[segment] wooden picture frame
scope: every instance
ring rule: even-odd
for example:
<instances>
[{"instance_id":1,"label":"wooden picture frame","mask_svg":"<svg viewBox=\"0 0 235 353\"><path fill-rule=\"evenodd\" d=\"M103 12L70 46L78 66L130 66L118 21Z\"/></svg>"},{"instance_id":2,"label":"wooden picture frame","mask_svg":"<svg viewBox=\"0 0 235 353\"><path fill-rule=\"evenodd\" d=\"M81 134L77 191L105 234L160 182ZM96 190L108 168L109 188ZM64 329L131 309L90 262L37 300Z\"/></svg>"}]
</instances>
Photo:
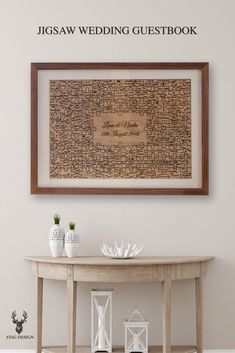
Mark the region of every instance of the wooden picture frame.
<instances>
[{"instance_id":1,"label":"wooden picture frame","mask_svg":"<svg viewBox=\"0 0 235 353\"><path fill-rule=\"evenodd\" d=\"M209 64L205 62L169 63L31 63L31 194L76 194L197 195L207 195L209 190L208 175L208 116Z\"/></svg>"}]
</instances>

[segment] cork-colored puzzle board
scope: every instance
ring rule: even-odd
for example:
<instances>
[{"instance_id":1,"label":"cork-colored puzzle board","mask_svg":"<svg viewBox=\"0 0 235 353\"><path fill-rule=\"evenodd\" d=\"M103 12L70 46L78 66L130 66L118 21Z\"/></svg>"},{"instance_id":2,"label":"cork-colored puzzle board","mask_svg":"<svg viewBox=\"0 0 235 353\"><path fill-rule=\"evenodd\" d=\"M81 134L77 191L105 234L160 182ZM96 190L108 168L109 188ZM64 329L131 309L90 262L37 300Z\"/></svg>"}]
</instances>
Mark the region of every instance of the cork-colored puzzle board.
<instances>
[{"instance_id":1,"label":"cork-colored puzzle board","mask_svg":"<svg viewBox=\"0 0 235 353\"><path fill-rule=\"evenodd\" d=\"M190 179L192 175L191 96L191 79L130 79L50 80L49 96L50 104L49 118L50 148L49 165L50 178L97 179Z\"/></svg>"}]
</instances>

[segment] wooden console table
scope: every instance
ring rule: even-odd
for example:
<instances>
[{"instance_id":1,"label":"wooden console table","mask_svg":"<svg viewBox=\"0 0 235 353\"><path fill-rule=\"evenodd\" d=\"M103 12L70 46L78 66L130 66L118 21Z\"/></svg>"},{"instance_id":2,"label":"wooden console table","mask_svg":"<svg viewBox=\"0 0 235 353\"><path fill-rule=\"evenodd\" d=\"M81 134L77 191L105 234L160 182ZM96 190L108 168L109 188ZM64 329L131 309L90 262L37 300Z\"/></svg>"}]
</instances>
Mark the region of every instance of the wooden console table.
<instances>
[{"instance_id":1,"label":"wooden console table","mask_svg":"<svg viewBox=\"0 0 235 353\"><path fill-rule=\"evenodd\" d=\"M90 353L90 347L76 347L76 308L77 282L155 282L160 281L162 289L162 317L163 339L163 346L153 346L149 349L151 353L194 353L192 352L202 353L203 329L203 276L206 276L207 263L214 258L207 256L187 256L182 257L139 257L128 260L117 260L104 257L79 257L75 258L29 257L24 258L28 261L32 262L33 273L36 277L37 295L36 351L36 353L43 352L48 353ZM43 292L43 278L57 280L67 280L68 310L68 342L67 347L42 347L42 326ZM192 346L171 346L171 282L174 280L182 280L185 279L195 279L196 315L196 345ZM123 352L123 347L114 347L114 352Z\"/></svg>"}]
</instances>

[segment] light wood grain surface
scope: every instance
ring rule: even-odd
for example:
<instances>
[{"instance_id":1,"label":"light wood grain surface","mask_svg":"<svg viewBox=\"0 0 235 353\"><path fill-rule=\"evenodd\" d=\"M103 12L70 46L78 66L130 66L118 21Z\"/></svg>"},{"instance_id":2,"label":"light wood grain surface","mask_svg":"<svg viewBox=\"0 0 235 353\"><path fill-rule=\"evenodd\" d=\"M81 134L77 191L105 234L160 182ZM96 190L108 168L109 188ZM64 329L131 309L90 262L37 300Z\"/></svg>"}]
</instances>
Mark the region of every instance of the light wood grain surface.
<instances>
[{"instance_id":1,"label":"light wood grain surface","mask_svg":"<svg viewBox=\"0 0 235 353\"><path fill-rule=\"evenodd\" d=\"M41 278L37 276L36 279L36 309L37 307L36 316L36 353L41 353L42 347L42 328L43 320L42 322L43 316L43 278Z\"/></svg>"},{"instance_id":2,"label":"light wood grain surface","mask_svg":"<svg viewBox=\"0 0 235 353\"><path fill-rule=\"evenodd\" d=\"M42 349L46 353L90 353L90 349L88 346L76 347L76 295L77 282L150 282L161 281L162 285L162 313L163 347L158 346L150 347L150 353L194 353L197 349L197 353L202 353L203 335L203 292L202 279L206 273L207 263L215 257L209 256L177 256L155 257L139 257L129 260L120 260L103 257L88 257L66 258L68 257L55 258L43 256L31 256L24 259L32 263L33 274L36 275L37 303L36 347L36 353L41 353L42 341L42 320L43 298L43 278L63 280L67 280L68 318L68 347L46 347ZM196 310L196 346L171 346L171 280L191 279L195 278ZM123 347L115 347L114 352L123 352Z\"/></svg>"},{"instance_id":3,"label":"light wood grain surface","mask_svg":"<svg viewBox=\"0 0 235 353\"><path fill-rule=\"evenodd\" d=\"M116 265L114 266L122 265L149 265L168 264L206 262L211 260L215 257L211 256L158 256L140 257L136 257L132 259L114 259L103 256L76 257L74 258L63 257L55 258L48 256L26 256L24 260L43 263L66 264L83 265Z\"/></svg>"},{"instance_id":4,"label":"light wood grain surface","mask_svg":"<svg viewBox=\"0 0 235 353\"><path fill-rule=\"evenodd\" d=\"M162 318L163 338L163 353L171 353L171 281L167 280L162 282L161 281L162 295Z\"/></svg>"},{"instance_id":5,"label":"light wood grain surface","mask_svg":"<svg viewBox=\"0 0 235 353\"><path fill-rule=\"evenodd\" d=\"M196 333L197 349L197 353L202 353L203 351L203 282L202 277L200 277L195 279L195 287L196 307Z\"/></svg>"},{"instance_id":6,"label":"light wood grain surface","mask_svg":"<svg viewBox=\"0 0 235 353\"><path fill-rule=\"evenodd\" d=\"M174 353L192 353L196 352L196 347L194 346L172 346L171 348L171 352ZM53 347L43 347L43 352L46 353L67 353L67 347L65 346L55 346ZM88 346L76 346L76 350L75 353L91 353L91 348ZM149 346L149 352L152 353L163 353L163 351L162 346ZM120 346L114 346L113 349L113 353L124 353L124 347Z\"/></svg>"}]
</instances>

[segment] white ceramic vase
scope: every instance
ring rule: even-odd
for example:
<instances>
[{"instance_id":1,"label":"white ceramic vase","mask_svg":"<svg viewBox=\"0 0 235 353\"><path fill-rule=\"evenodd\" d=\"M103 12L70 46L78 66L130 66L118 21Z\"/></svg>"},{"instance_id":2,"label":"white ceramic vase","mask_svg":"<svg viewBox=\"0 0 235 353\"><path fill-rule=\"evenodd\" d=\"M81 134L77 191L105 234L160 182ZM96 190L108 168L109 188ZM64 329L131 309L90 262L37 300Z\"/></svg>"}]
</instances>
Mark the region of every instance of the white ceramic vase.
<instances>
[{"instance_id":1,"label":"white ceramic vase","mask_svg":"<svg viewBox=\"0 0 235 353\"><path fill-rule=\"evenodd\" d=\"M65 238L65 247L66 253L68 257L76 257L78 254L80 242L80 237L78 233L74 230L70 230L66 233Z\"/></svg>"},{"instance_id":2,"label":"white ceramic vase","mask_svg":"<svg viewBox=\"0 0 235 353\"><path fill-rule=\"evenodd\" d=\"M63 249L64 247L64 243L65 233L63 228L58 224L54 224L50 229L49 234L49 245L52 257L58 257L62 256Z\"/></svg>"}]
</instances>

